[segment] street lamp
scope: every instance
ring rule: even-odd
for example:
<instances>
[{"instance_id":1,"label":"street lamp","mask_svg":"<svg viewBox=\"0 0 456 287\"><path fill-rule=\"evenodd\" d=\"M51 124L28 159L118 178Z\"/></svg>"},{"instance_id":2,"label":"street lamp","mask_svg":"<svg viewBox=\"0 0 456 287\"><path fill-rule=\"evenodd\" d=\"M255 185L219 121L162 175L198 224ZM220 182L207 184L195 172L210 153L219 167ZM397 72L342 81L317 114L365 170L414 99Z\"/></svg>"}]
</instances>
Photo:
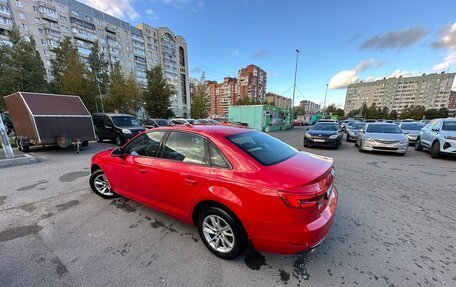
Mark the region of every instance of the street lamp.
<instances>
[{"instance_id":1,"label":"street lamp","mask_svg":"<svg viewBox=\"0 0 456 287\"><path fill-rule=\"evenodd\" d=\"M298 56L300 51L297 48L296 51L296 59L295 70L294 81L293 94L292 105L292 109L294 109L295 93L296 86L297 70L298 60Z\"/></svg>"},{"instance_id":2,"label":"street lamp","mask_svg":"<svg viewBox=\"0 0 456 287\"><path fill-rule=\"evenodd\" d=\"M325 108L327 96L328 88L328 84L326 84L325 98L324 101L323 109L323 113L325 113Z\"/></svg>"}]
</instances>

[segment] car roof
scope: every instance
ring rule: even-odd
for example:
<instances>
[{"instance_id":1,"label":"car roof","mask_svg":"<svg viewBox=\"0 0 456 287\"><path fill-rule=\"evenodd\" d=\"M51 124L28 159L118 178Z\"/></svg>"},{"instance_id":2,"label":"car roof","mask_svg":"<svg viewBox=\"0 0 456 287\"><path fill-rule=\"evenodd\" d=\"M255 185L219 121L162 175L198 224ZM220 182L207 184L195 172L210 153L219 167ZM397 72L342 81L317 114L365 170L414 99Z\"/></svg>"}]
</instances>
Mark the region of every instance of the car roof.
<instances>
[{"instance_id":1,"label":"car roof","mask_svg":"<svg viewBox=\"0 0 456 287\"><path fill-rule=\"evenodd\" d=\"M125 116L136 117L134 116L129 114L115 113L95 113L92 115L106 115L111 117L114 116Z\"/></svg>"},{"instance_id":2,"label":"car roof","mask_svg":"<svg viewBox=\"0 0 456 287\"><path fill-rule=\"evenodd\" d=\"M161 127L154 129L154 131L161 130L183 131L188 132L194 132L205 135L212 135L224 137L231 135L255 131L257 130L230 126L205 125L176 125L178 126Z\"/></svg>"},{"instance_id":3,"label":"car roof","mask_svg":"<svg viewBox=\"0 0 456 287\"><path fill-rule=\"evenodd\" d=\"M392 125L397 126L397 124L389 122L369 122L365 124L372 125Z\"/></svg>"}]
</instances>

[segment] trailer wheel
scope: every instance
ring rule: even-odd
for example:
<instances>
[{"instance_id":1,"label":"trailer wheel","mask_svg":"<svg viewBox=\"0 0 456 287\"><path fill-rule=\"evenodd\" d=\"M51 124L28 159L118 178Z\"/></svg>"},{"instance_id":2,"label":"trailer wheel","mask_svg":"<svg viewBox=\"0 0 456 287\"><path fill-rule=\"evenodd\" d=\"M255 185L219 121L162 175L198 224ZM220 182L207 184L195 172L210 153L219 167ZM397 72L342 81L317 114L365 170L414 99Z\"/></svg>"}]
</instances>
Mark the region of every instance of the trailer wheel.
<instances>
[{"instance_id":1,"label":"trailer wheel","mask_svg":"<svg viewBox=\"0 0 456 287\"><path fill-rule=\"evenodd\" d=\"M16 143L18 147L19 151L25 152L23 153L29 152L29 145L24 143L24 139L25 138L21 137L17 139L16 138Z\"/></svg>"},{"instance_id":2,"label":"trailer wheel","mask_svg":"<svg viewBox=\"0 0 456 287\"><path fill-rule=\"evenodd\" d=\"M68 137L64 135L59 135L61 136L57 136L56 140L57 146L63 149L68 148L71 144L71 142Z\"/></svg>"},{"instance_id":3,"label":"trailer wheel","mask_svg":"<svg viewBox=\"0 0 456 287\"><path fill-rule=\"evenodd\" d=\"M89 142L87 141L82 141L81 146L86 147L84 146L88 146Z\"/></svg>"}]
</instances>

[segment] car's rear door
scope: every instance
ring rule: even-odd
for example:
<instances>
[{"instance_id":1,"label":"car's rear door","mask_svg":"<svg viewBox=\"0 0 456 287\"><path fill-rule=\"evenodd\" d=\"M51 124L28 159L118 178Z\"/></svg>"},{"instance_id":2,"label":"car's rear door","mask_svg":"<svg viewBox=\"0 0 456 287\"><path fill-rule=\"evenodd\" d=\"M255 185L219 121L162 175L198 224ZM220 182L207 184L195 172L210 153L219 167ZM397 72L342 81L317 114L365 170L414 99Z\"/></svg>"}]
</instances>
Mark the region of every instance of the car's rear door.
<instances>
[{"instance_id":1,"label":"car's rear door","mask_svg":"<svg viewBox=\"0 0 456 287\"><path fill-rule=\"evenodd\" d=\"M150 183L154 185L153 192L149 194L155 205L161 209L177 216L185 216L186 211L192 199L198 191L206 187L209 181L210 169L207 148L207 140L202 136L191 132L175 131L171 131L162 145L161 155L154 162L151 167L151 174L158 174L158 179Z\"/></svg>"}]
</instances>

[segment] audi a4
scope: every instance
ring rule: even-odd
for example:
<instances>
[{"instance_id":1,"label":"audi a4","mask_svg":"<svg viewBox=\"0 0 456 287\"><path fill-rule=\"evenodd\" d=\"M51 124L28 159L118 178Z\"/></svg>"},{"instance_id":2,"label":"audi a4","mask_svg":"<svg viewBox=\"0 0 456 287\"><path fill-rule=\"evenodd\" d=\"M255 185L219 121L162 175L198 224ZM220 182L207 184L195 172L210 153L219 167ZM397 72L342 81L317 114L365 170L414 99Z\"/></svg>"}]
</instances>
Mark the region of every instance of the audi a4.
<instances>
[{"instance_id":1,"label":"audi a4","mask_svg":"<svg viewBox=\"0 0 456 287\"><path fill-rule=\"evenodd\" d=\"M121 147L101 152L93 156L91 163L90 186L95 193L104 198L113 198L120 195L170 215L187 223L195 225L204 244L214 255L227 259L233 259L244 250L249 240L257 250L287 254L312 249L321 243L327 235L333 223L338 199L338 191L334 185L335 171L332 158L299 151L283 142L262 132L235 127L182 125L148 130L140 134Z\"/></svg>"}]
</instances>

